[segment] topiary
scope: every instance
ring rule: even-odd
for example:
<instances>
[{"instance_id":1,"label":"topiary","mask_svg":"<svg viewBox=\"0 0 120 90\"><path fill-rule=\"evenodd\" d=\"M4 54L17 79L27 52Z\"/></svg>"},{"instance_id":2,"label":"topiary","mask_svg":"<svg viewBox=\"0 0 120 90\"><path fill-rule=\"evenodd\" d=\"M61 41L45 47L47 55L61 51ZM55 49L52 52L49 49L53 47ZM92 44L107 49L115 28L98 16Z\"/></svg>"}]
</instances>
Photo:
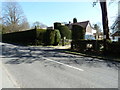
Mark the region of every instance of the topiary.
<instances>
[{"instance_id":1,"label":"topiary","mask_svg":"<svg viewBox=\"0 0 120 90\"><path fill-rule=\"evenodd\" d=\"M61 23L57 22L55 22L54 25L54 29L59 29L59 28L61 25Z\"/></svg>"},{"instance_id":2,"label":"topiary","mask_svg":"<svg viewBox=\"0 0 120 90\"><path fill-rule=\"evenodd\" d=\"M50 29L46 31L46 32L45 45L53 45L54 43L55 32L52 28L50 31Z\"/></svg>"},{"instance_id":3,"label":"topiary","mask_svg":"<svg viewBox=\"0 0 120 90\"><path fill-rule=\"evenodd\" d=\"M73 18L73 23L77 23L77 19L75 18Z\"/></svg>"},{"instance_id":4,"label":"topiary","mask_svg":"<svg viewBox=\"0 0 120 90\"><path fill-rule=\"evenodd\" d=\"M55 30L55 31L54 44L55 46L58 45L61 39L61 35L59 31L60 30Z\"/></svg>"},{"instance_id":5,"label":"topiary","mask_svg":"<svg viewBox=\"0 0 120 90\"><path fill-rule=\"evenodd\" d=\"M77 40L86 38L85 37L85 31L82 27L77 25L73 25L72 28L72 40Z\"/></svg>"},{"instance_id":6,"label":"topiary","mask_svg":"<svg viewBox=\"0 0 120 90\"><path fill-rule=\"evenodd\" d=\"M71 32L67 26L60 26L59 29L61 36L62 40L65 36L67 38L65 39L70 39L71 37Z\"/></svg>"}]
</instances>

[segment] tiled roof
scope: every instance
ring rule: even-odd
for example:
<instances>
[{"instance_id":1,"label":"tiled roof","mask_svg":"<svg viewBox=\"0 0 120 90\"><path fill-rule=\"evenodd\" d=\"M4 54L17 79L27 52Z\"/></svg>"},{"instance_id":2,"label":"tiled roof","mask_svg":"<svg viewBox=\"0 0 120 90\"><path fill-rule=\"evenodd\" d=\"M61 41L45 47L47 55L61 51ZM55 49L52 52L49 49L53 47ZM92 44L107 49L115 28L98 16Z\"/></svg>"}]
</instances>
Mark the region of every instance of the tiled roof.
<instances>
[{"instance_id":1,"label":"tiled roof","mask_svg":"<svg viewBox=\"0 0 120 90\"><path fill-rule=\"evenodd\" d=\"M74 23L66 24L66 26L68 26L71 30L72 26L73 25L77 25L83 27L85 30L88 24L89 24L92 29L95 29L91 26L90 21L83 21L81 22Z\"/></svg>"},{"instance_id":2,"label":"tiled roof","mask_svg":"<svg viewBox=\"0 0 120 90\"><path fill-rule=\"evenodd\" d=\"M86 28L89 22L90 21L84 21L82 22L72 23L72 25L78 25L84 28Z\"/></svg>"}]
</instances>

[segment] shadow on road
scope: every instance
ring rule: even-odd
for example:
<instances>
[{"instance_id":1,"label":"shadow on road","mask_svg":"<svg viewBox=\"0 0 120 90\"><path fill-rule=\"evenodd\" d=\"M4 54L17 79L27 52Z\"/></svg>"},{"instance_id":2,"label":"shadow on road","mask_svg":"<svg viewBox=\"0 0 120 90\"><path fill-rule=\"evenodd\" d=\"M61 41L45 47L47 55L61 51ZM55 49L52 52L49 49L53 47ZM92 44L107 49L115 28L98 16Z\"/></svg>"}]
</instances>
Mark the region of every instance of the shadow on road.
<instances>
[{"instance_id":1,"label":"shadow on road","mask_svg":"<svg viewBox=\"0 0 120 90\"><path fill-rule=\"evenodd\" d=\"M119 62L112 61L106 60L96 59L98 58L87 57L74 55L62 53L59 51L63 51L65 49L61 50L63 49L55 49L47 47L35 47L23 46L7 45L2 45L2 53L3 57L2 57L4 61L4 58L10 58L7 62L6 60L6 64L20 64L25 63L30 64L37 61L44 61L46 60L41 57L51 58L49 59L55 60L59 62L71 65L71 64L84 65L88 66L89 67L101 67L105 65L105 66L109 67L113 67L117 69L118 69L120 65ZM46 68L46 65L45 66Z\"/></svg>"}]
</instances>

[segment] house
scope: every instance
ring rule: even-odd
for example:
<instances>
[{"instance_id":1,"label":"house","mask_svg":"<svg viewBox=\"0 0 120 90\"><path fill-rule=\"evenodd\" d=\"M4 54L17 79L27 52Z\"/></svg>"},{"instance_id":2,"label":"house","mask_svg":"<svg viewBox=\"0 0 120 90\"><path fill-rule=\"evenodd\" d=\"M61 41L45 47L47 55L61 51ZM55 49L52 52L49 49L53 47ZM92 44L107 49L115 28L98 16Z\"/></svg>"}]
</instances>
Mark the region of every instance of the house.
<instances>
[{"instance_id":1,"label":"house","mask_svg":"<svg viewBox=\"0 0 120 90\"><path fill-rule=\"evenodd\" d=\"M51 26L52 27L47 27L47 30L51 30L55 29Z\"/></svg>"},{"instance_id":2,"label":"house","mask_svg":"<svg viewBox=\"0 0 120 90\"><path fill-rule=\"evenodd\" d=\"M111 28L113 32L112 31L111 37L112 35L112 40L115 41L120 41L120 14L116 19Z\"/></svg>"},{"instance_id":3,"label":"house","mask_svg":"<svg viewBox=\"0 0 120 90\"><path fill-rule=\"evenodd\" d=\"M112 36L112 40L115 41L120 41L120 30L117 31L110 36Z\"/></svg>"},{"instance_id":4,"label":"house","mask_svg":"<svg viewBox=\"0 0 120 90\"><path fill-rule=\"evenodd\" d=\"M112 40L115 41L120 41L120 8L118 8L118 16L112 26L111 25L112 32L111 37L112 35ZM118 3L118 7L120 7L120 0Z\"/></svg>"},{"instance_id":5,"label":"house","mask_svg":"<svg viewBox=\"0 0 120 90\"><path fill-rule=\"evenodd\" d=\"M90 21L87 21L77 22L77 19L75 23L73 19L73 23L68 22L70 23L65 25L69 27L69 30L70 28L72 31L72 26L75 25L81 26L85 31L85 39L93 39L91 40L95 39L96 31L96 30L91 26Z\"/></svg>"}]
</instances>

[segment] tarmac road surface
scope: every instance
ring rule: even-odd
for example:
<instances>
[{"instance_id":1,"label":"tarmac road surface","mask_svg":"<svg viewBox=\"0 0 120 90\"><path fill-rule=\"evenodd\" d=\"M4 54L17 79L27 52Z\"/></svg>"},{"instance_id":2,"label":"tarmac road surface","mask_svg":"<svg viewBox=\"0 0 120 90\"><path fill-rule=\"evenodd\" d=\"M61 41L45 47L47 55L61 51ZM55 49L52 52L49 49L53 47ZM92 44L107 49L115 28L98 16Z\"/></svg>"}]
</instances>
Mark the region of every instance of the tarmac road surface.
<instances>
[{"instance_id":1,"label":"tarmac road surface","mask_svg":"<svg viewBox=\"0 0 120 90\"><path fill-rule=\"evenodd\" d=\"M118 74L119 64L120 63L107 60L103 60L95 58L80 56L69 54L59 52L59 50L53 48L47 47L27 46L20 46L9 44L3 43L2 46L2 63L7 70L10 74L14 81L22 88L118 88ZM4 75L3 78L4 80Z\"/></svg>"}]
</instances>

